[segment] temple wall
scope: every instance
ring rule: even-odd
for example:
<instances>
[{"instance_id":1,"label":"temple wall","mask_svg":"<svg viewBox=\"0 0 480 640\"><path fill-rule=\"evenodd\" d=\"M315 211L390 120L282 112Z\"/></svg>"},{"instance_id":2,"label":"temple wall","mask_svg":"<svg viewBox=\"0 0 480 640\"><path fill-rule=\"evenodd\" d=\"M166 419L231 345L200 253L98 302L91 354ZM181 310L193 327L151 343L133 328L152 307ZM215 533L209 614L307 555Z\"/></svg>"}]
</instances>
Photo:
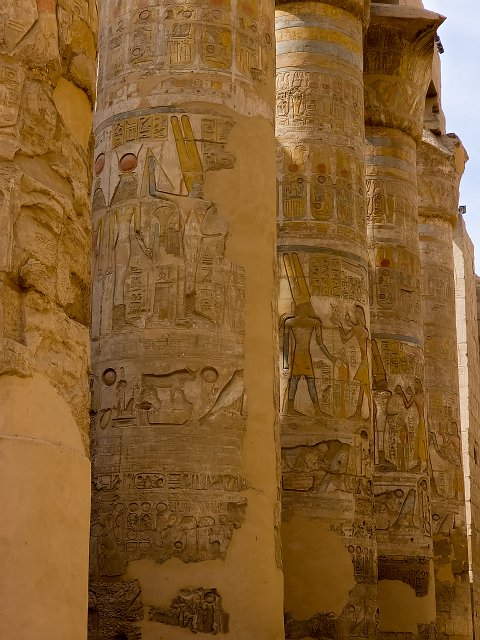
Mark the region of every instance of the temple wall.
<instances>
[{"instance_id":1,"label":"temple wall","mask_svg":"<svg viewBox=\"0 0 480 640\"><path fill-rule=\"evenodd\" d=\"M143 640L189 638L192 632L227 633L239 640L279 638L283 635L283 590L280 553L274 362L277 346L272 313L275 290L274 247L275 156L273 118L274 84L273 3L266 0L215 1L197 0L185 6L165 0L151 7L133 0L111 1L102 3L98 97L95 125L95 148L92 360L94 396L92 438L94 493L92 510L90 639L99 640L142 635Z\"/></svg>"},{"instance_id":2,"label":"temple wall","mask_svg":"<svg viewBox=\"0 0 480 640\"><path fill-rule=\"evenodd\" d=\"M51 640L84 640L86 632L88 539L90 488L90 466L88 458L89 398L88 394L90 277L90 186L92 105L95 91L96 23L95 2L86 0L25 0L20 3L8 0L2 4L0 53L0 319L0 449L2 524L1 539L2 577L0 588L0 637L5 638Z\"/></svg>"}]
</instances>

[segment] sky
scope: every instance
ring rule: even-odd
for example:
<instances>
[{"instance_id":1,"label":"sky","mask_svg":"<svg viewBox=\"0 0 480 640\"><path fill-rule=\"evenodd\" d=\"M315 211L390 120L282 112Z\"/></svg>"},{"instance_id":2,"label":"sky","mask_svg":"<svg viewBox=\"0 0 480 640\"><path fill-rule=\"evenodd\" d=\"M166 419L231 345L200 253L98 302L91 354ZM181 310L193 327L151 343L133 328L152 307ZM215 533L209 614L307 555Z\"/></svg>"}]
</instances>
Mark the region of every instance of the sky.
<instances>
[{"instance_id":1,"label":"sky","mask_svg":"<svg viewBox=\"0 0 480 640\"><path fill-rule=\"evenodd\" d=\"M467 151L469 158L461 185L460 204L467 206L467 212L464 217L468 232L475 246L476 273L480 275L480 121L478 117L480 113L480 52L478 48L478 37L480 30L480 0L423 0L425 8L448 17L438 32L445 50L441 56L442 68L442 106L447 120L447 133L454 132L460 137Z\"/></svg>"}]
</instances>

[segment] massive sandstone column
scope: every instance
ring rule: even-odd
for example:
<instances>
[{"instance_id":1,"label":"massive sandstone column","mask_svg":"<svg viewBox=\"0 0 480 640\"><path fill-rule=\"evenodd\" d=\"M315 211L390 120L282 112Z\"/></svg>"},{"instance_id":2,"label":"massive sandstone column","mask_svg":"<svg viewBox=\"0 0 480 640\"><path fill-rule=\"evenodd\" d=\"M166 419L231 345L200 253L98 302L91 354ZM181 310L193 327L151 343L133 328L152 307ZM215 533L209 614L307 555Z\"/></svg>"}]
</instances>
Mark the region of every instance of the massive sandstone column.
<instances>
[{"instance_id":1,"label":"massive sandstone column","mask_svg":"<svg viewBox=\"0 0 480 640\"><path fill-rule=\"evenodd\" d=\"M465 505L460 417L455 298L454 260L452 243L453 229L458 217L459 182L465 166L465 152L459 140L454 135L437 137L425 131L423 142L419 145L417 162L419 205L419 224L422 304L425 338L425 403L428 420L428 451L429 455L432 517L432 531L434 546L435 589L437 608L437 629L441 637L472 638L472 626Z\"/></svg>"},{"instance_id":2,"label":"massive sandstone column","mask_svg":"<svg viewBox=\"0 0 480 640\"><path fill-rule=\"evenodd\" d=\"M424 343L421 301L417 202L416 141L421 139L423 110L432 62L435 29L442 21L438 15L419 9L372 4L372 17L365 44L365 93L367 185L367 208L371 271L371 315L375 441L375 506L378 552L378 583L381 638L388 638L400 633L427 634L435 622L435 595L433 573L429 475L425 408Z\"/></svg>"},{"instance_id":3,"label":"massive sandstone column","mask_svg":"<svg viewBox=\"0 0 480 640\"><path fill-rule=\"evenodd\" d=\"M0 637L21 640L84 640L86 624L90 469L88 458L88 392L90 277L90 138L95 81L95 2L86 0L3 0L0 14L0 455L0 502L2 506L0 549L2 575L0 583Z\"/></svg>"},{"instance_id":4,"label":"massive sandstone column","mask_svg":"<svg viewBox=\"0 0 480 640\"><path fill-rule=\"evenodd\" d=\"M282 544L285 580L286 638L323 638L376 637L376 555L372 487L373 451L367 251L365 210L362 29L368 18L369 2L349 2L300 2L277 3L276 24L277 61L278 235L280 289L282 496Z\"/></svg>"},{"instance_id":5,"label":"massive sandstone column","mask_svg":"<svg viewBox=\"0 0 480 640\"><path fill-rule=\"evenodd\" d=\"M91 536L91 639L135 637L141 627L143 640L189 638L192 632L227 633L239 640L282 637L282 574L280 566L274 358L277 346L272 313L276 285L274 275L274 90L273 3L268 0L198 0L183 4L167 0L155 4L130 0L105 0L101 12L98 102L95 128L93 358L93 442L94 492Z\"/></svg>"}]
</instances>

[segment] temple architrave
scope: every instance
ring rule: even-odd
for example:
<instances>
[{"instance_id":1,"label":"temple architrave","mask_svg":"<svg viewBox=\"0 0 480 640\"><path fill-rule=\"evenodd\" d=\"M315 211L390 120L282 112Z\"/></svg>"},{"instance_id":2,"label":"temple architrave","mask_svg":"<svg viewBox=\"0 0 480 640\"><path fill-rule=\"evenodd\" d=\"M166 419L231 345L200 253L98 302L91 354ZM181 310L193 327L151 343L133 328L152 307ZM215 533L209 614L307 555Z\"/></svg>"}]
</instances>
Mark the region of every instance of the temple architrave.
<instances>
[{"instance_id":1,"label":"temple architrave","mask_svg":"<svg viewBox=\"0 0 480 640\"><path fill-rule=\"evenodd\" d=\"M83 0L4 0L0 16L0 494L3 513L1 528L0 639L15 640L186 640L196 634L246 640L472 640L480 634L480 375L478 282L458 188L468 157L460 139L447 131L441 100L441 41L436 32L445 19L418 0Z\"/></svg>"}]
</instances>

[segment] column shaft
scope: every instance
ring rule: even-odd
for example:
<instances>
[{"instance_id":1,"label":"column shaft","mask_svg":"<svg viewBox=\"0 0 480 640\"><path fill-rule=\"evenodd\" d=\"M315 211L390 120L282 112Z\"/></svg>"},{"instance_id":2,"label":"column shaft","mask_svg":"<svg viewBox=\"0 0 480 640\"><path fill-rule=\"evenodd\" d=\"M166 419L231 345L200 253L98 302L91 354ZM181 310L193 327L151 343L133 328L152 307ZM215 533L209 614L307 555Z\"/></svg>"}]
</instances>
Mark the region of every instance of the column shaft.
<instances>
[{"instance_id":1,"label":"column shaft","mask_svg":"<svg viewBox=\"0 0 480 640\"><path fill-rule=\"evenodd\" d=\"M196 0L185 5L165 0L155 3L105 1L101 17L99 91L95 133L93 354L94 386L94 494L91 550L92 638L100 638L112 626L129 637L141 626L144 638L190 638L191 632L230 633L237 639L278 638L282 635L282 579L278 533L278 487L276 438L273 302L276 285L272 268L274 257L274 169L275 148L273 124L274 81L273 6L266 0ZM143 597L146 615L135 605Z\"/></svg>"},{"instance_id":2,"label":"column shaft","mask_svg":"<svg viewBox=\"0 0 480 640\"><path fill-rule=\"evenodd\" d=\"M435 29L441 21L437 15L418 9L380 5L374 5L365 43L366 60L365 71L367 205L371 274L371 315L375 441L375 506L378 554L378 583L381 638L389 638L404 634L415 637L430 633L435 623L435 595L433 574L430 496L425 405L424 342L420 287L416 161L416 141L421 135L424 99L429 80Z\"/></svg>"},{"instance_id":3,"label":"column shaft","mask_svg":"<svg viewBox=\"0 0 480 640\"><path fill-rule=\"evenodd\" d=\"M276 20L277 61L278 241L280 283L281 382L282 504L282 543L285 579L286 638L376 636L376 553L372 492L373 446L369 345L369 313L366 222L365 213L362 28L370 7L368 2L287 2L277 7Z\"/></svg>"},{"instance_id":4,"label":"column shaft","mask_svg":"<svg viewBox=\"0 0 480 640\"><path fill-rule=\"evenodd\" d=\"M0 496L2 511L0 553L2 561L0 637L26 640L84 639L87 618L88 534L90 488L90 467L88 457L88 401L90 274L90 145L95 66L95 4L86 0L68 1L4 0L1 11L0 70Z\"/></svg>"},{"instance_id":5,"label":"column shaft","mask_svg":"<svg viewBox=\"0 0 480 640\"><path fill-rule=\"evenodd\" d=\"M423 314L425 337L425 392L428 420L432 518L437 612L437 630L443 637L472 638L471 602L468 569L468 554L460 418L453 248L453 228L457 219L459 184L465 161L465 152L457 138L445 136L437 138L427 132L418 152L419 226Z\"/></svg>"}]
</instances>

